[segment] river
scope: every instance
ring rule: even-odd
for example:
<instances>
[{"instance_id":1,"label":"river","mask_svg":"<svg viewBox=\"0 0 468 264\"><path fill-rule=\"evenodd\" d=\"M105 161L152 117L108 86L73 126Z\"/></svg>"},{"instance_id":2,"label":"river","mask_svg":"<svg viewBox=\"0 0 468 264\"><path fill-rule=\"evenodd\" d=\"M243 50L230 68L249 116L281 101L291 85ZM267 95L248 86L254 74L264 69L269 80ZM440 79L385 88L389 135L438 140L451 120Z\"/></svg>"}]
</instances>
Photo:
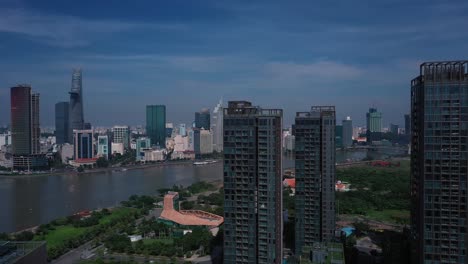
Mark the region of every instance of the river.
<instances>
[{"instance_id":1,"label":"river","mask_svg":"<svg viewBox=\"0 0 468 264\"><path fill-rule=\"evenodd\" d=\"M0 232L13 232L48 222L54 219L65 216L84 210L115 206L133 194L142 195L157 194L157 189L171 187L175 184L186 186L199 181L213 181L222 179L222 162L203 166L194 166L190 164L180 165L173 165L129 170L125 171L111 171L84 173L77 175L21 176L17 178L11 177L0 177ZM361 160L369 154L374 158L382 158L388 154L360 150L344 152L337 151L337 162L342 162L348 159ZM285 157L284 162L284 168L295 166L291 158Z\"/></svg>"}]
</instances>

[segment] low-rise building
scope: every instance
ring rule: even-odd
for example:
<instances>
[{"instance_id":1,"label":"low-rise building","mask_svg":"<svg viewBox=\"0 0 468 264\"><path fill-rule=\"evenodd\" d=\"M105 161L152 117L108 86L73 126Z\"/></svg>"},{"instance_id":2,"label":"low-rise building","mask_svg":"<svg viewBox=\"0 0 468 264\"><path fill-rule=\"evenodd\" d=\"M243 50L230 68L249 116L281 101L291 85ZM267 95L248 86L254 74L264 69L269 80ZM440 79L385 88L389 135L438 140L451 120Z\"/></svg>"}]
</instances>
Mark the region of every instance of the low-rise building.
<instances>
[{"instance_id":1,"label":"low-rise building","mask_svg":"<svg viewBox=\"0 0 468 264\"><path fill-rule=\"evenodd\" d=\"M143 149L144 158L143 156L143 161L147 162L150 161L163 161L165 160L166 152L164 149L145 149L144 151Z\"/></svg>"},{"instance_id":2,"label":"low-rise building","mask_svg":"<svg viewBox=\"0 0 468 264\"><path fill-rule=\"evenodd\" d=\"M136 140L136 160L139 161L143 161L145 156L145 152L144 151L151 148L151 141L149 137L141 137Z\"/></svg>"},{"instance_id":3,"label":"low-rise building","mask_svg":"<svg viewBox=\"0 0 468 264\"><path fill-rule=\"evenodd\" d=\"M12 140L11 136L11 132L9 131L6 133L0 134L0 146L9 145L11 145Z\"/></svg>"},{"instance_id":4,"label":"low-rise building","mask_svg":"<svg viewBox=\"0 0 468 264\"><path fill-rule=\"evenodd\" d=\"M111 145L112 154L114 155L117 154L123 155L124 153L124 145L125 144L121 143L112 142Z\"/></svg>"},{"instance_id":5,"label":"low-rise building","mask_svg":"<svg viewBox=\"0 0 468 264\"><path fill-rule=\"evenodd\" d=\"M98 158L86 158L84 159L80 159L70 160L69 163L72 166L77 168L83 166L94 167L96 163L97 159Z\"/></svg>"},{"instance_id":6,"label":"low-rise building","mask_svg":"<svg viewBox=\"0 0 468 264\"><path fill-rule=\"evenodd\" d=\"M5 151L0 150L0 166L3 167L8 168L12 168L13 166L13 156L9 153Z\"/></svg>"},{"instance_id":7,"label":"low-rise building","mask_svg":"<svg viewBox=\"0 0 468 264\"><path fill-rule=\"evenodd\" d=\"M346 182L343 182L339 180L335 183L335 191L341 192L345 192L350 191L350 188L351 184Z\"/></svg>"},{"instance_id":8,"label":"low-rise building","mask_svg":"<svg viewBox=\"0 0 468 264\"><path fill-rule=\"evenodd\" d=\"M62 162L62 163L67 164L69 160L73 159L74 147L73 145L68 143L65 143L61 145L58 150L60 154Z\"/></svg>"},{"instance_id":9,"label":"low-rise building","mask_svg":"<svg viewBox=\"0 0 468 264\"><path fill-rule=\"evenodd\" d=\"M111 158L110 157L111 151L111 143L109 137L106 135L99 135L98 138L98 149L97 154L99 157L103 157L107 159Z\"/></svg>"},{"instance_id":10,"label":"low-rise building","mask_svg":"<svg viewBox=\"0 0 468 264\"><path fill-rule=\"evenodd\" d=\"M345 262L343 245L340 243L324 243L326 242L321 243L317 242L318 243L314 243L312 247L304 247L300 259L300 264L344 264Z\"/></svg>"},{"instance_id":11,"label":"low-rise building","mask_svg":"<svg viewBox=\"0 0 468 264\"><path fill-rule=\"evenodd\" d=\"M185 136L178 135L174 137L174 152L183 152L189 150L189 138L186 136Z\"/></svg>"},{"instance_id":12,"label":"low-rise building","mask_svg":"<svg viewBox=\"0 0 468 264\"><path fill-rule=\"evenodd\" d=\"M195 155L194 151L187 150L187 151L178 152L174 151L171 155L171 160L186 159L193 160L195 159Z\"/></svg>"}]
</instances>

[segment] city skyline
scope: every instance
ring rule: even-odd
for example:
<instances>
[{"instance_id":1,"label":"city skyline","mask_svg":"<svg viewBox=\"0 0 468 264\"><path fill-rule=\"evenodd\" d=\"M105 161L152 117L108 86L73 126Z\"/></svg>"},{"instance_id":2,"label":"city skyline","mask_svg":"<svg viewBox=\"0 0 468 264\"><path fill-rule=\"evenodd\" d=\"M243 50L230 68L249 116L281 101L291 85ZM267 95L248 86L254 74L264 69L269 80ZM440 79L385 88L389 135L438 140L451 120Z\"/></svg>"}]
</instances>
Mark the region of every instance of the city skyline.
<instances>
[{"instance_id":1,"label":"city skyline","mask_svg":"<svg viewBox=\"0 0 468 264\"><path fill-rule=\"evenodd\" d=\"M44 126L53 126L54 103L66 100L69 89L69 73L72 68L83 67L84 108L90 122L97 125L127 124L131 125L144 124L146 104L167 104L168 119L175 123L190 123L194 109L209 108L222 96L226 100L251 99L266 107L280 107L285 110L285 126L292 124L294 113L311 104L336 104L338 121L350 115L358 126L366 123L363 114L369 107L376 106L384 115L384 127L391 123L404 126L403 114L409 113L408 80L417 74L415 67L423 61L454 59L467 37L454 32L466 16L467 4L463 2L444 4L433 1L421 5L417 3L397 3L383 5L356 3L340 5L324 4L319 7L312 3L299 2L293 6L280 7L276 2L230 4L207 1L202 4L143 2L130 8L121 3L108 7L96 2L93 9L85 12L81 3L43 3L39 6L31 1L6 1L0 9L0 38L2 42L0 50L5 65L0 72L0 124L8 124L8 88L19 83L29 83L43 95L41 116ZM439 41L447 38L451 40L441 52L422 44L429 39ZM431 14L431 26L422 21ZM194 92L204 100L192 100ZM373 16L368 13L384 15Z\"/></svg>"}]
</instances>

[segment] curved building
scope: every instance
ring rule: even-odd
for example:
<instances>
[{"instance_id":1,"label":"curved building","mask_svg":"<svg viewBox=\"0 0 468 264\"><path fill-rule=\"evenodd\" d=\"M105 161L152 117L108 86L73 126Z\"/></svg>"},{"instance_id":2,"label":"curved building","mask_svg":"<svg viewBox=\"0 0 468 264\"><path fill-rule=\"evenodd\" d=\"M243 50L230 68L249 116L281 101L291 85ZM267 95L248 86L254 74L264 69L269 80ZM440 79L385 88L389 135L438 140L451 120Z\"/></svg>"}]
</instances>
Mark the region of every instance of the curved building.
<instances>
[{"instance_id":1,"label":"curved building","mask_svg":"<svg viewBox=\"0 0 468 264\"><path fill-rule=\"evenodd\" d=\"M71 89L70 94L69 125L69 138L72 138L73 129L78 130L84 129L83 101L82 92L82 73L81 69L74 69L72 76L72 85Z\"/></svg>"}]
</instances>

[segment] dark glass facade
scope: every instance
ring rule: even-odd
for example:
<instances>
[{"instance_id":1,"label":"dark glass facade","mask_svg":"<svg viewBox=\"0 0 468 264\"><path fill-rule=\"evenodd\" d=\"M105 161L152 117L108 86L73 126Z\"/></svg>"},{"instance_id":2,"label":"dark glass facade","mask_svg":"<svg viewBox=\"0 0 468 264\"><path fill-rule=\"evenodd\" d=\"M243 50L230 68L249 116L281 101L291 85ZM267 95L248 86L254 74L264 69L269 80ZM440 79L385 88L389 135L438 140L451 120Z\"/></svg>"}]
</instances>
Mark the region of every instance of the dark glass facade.
<instances>
[{"instance_id":1,"label":"dark glass facade","mask_svg":"<svg viewBox=\"0 0 468 264\"><path fill-rule=\"evenodd\" d=\"M224 132L224 190L225 194L224 217L224 263L274 263L278 264L282 263L282 175L282 109L264 109L252 106L250 102L240 101L228 102L228 108L224 108L223 122Z\"/></svg>"},{"instance_id":2,"label":"dark glass facade","mask_svg":"<svg viewBox=\"0 0 468 264\"><path fill-rule=\"evenodd\" d=\"M84 117L83 110L82 77L82 73L81 69L74 69L72 75L72 85L70 93L69 126L69 139L73 138L73 130L80 130L84 129Z\"/></svg>"},{"instance_id":3,"label":"dark glass facade","mask_svg":"<svg viewBox=\"0 0 468 264\"><path fill-rule=\"evenodd\" d=\"M38 93L35 93L31 94L31 154L39 154L40 152L40 120L39 122L40 116L40 110L39 112L40 101L39 99L40 97Z\"/></svg>"},{"instance_id":4,"label":"dark glass facade","mask_svg":"<svg viewBox=\"0 0 468 264\"><path fill-rule=\"evenodd\" d=\"M69 103L67 102L60 102L55 105L55 130L56 142L57 144L72 143L68 136L69 136Z\"/></svg>"},{"instance_id":5,"label":"dark glass facade","mask_svg":"<svg viewBox=\"0 0 468 264\"><path fill-rule=\"evenodd\" d=\"M296 210L295 245L296 254L300 255L305 247L311 248L315 242L327 242L334 239L335 225L335 135L336 124L335 111L334 106L313 106L310 112L297 112L293 132L295 136L295 160L296 182L295 206Z\"/></svg>"},{"instance_id":6,"label":"dark glass facade","mask_svg":"<svg viewBox=\"0 0 468 264\"><path fill-rule=\"evenodd\" d=\"M31 101L31 86L17 86L11 88L11 123L12 145L12 155L27 155L32 154L32 138L31 109L32 108Z\"/></svg>"},{"instance_id":7,"label":"dark glass facade","mask_svg":"<svg viewBox=\"0 0 468 264\"><path fill-rule=\"evenodd\" d=\"M74 130L74 158L75 160L82 159L89 159L94 157L93 133L93 131L91 130Z\"/></svg>"},{"instance_id":8,"label":"dark glass facade","mask_svg":"<svg viewBox=\"0 0 468 264\"><path fill-rule=\"evenodd\" d=\"M412 80L411 86L411 231L413 242L414 263L467 263L467 208L468 197L467 193L468 141L468 61L448 61L446 62L428 62L421 64L419 76Z\"/></svg>"},{"instance_id":9,"label":"dark glass facade","mask_svg":"<svg viewBox=\"0 0 468 264\"><path fill-rule=\"evenodd\" d=\"M352 136L353 138L353 133L352 120L348 118L349 119L346 119L342 120L342 128L343 126L342 135L342 143L344 148L350 147L353 145L353 141Z\"/></svg>"},{"instance_id":10,"label":"dark glass facade","mask_svg":"<svg viewBox=\"0 0 468 264\"><path fill-rule=\"evenodd\" d=\"M40 114L39 110L40 100L39 94L36 93L32 93L30 85L21 85L11 88L11 119L12 141L13 167L19 170L27 170L42 169L47 167L47 164L44 155L40 155L40 123L39 118Z\"/></svg>"},{"instance_id":11,"label":"dark glass facade","mask_svg":"<svg viewBox=\"0 0 468 264\"><path fill-rule=\"evenodd\" d=\"M150 138L152 145L162 147L160 148L165 148L166 134L166 107L163 105L147 105L146 108L146 134Z\"/></svg>"},{"instance_id":12,"label":"dark glass facade","mask_svg":"<svg viewBox=\"0 0 468 264\"><path fill-rule=\"evenodd\" d=\"M200 129L203 128L206 130L210 130L210 113L208 109L203 109L202 111L198 112L195 113L195 127Z\"/></svg>"}]
</instances>

